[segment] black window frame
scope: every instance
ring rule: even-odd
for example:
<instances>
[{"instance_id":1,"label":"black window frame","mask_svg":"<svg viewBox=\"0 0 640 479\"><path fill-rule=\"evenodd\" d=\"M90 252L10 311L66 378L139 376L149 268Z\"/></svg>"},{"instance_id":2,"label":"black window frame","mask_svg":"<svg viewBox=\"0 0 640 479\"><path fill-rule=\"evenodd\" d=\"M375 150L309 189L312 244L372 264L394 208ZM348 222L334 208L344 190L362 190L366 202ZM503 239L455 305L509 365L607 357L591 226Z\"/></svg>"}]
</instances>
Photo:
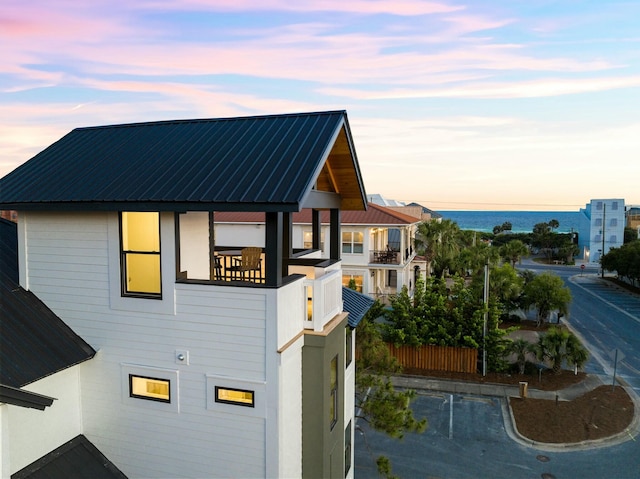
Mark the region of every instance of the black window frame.
<instances>
[{"instance_id":1,"label":"black window frame","mask_svg":"<svg viewBox=\"0 0 640 479\"><path fill-rule=\"evenodd\" d=\"M147 376L136 374L129 373L129 397L133 398L146 400L168 404L171 404L171 380L166 378L162 378ZM134 376L136 378L157 381L166 382L168 387L168 398L166 399L136 394L133 393L133 380Z\"/></svg>"},{"instance_id":2,"label":"black window frame","mask_svg":"<svg viewBox=\"0 0 640 479\"><path fill-rule=\"evenodd\" d=\"M121 295L124 297L148 299L162 299L162 249L161 226L161 217L160 212L151 211L147 212L131 211L119 211L119 237L121 288ZM123 224L123 213L156 213L158 216L158 241L159 251L155 252L128 250L124 251ZM127 263L126 259L128 254L141 254L158 256L159 260L159 270L160 292L156 293L132 291L128 291L127 286Z\"/></svg>"},{"instance_id":3,"label":"black window frame","mask_svg":"<svg viewBox=\"0 0 640 479\"><path fill-rule=\"evenodd\" d=\"M255 391L253 390L244 389L222 386L214 386L214 401L217 403L228 404L238 406L248 407L255 408ZM219 398L219 391L222 390L234 391L251 394L251 403L247 403L239 401L227 400Z\"/></svg>"}]
</instances>

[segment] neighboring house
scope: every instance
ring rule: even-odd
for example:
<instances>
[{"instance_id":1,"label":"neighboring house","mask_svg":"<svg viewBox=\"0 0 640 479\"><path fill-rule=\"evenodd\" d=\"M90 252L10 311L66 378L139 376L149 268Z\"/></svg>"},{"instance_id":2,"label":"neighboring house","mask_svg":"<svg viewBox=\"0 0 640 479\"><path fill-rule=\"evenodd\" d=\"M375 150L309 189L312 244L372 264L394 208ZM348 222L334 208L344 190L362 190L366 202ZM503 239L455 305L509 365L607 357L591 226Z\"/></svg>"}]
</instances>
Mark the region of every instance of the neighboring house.
<instances>
[{"instance_id":1,"label":"neighboring house","mask_svg":"<svg viewBox=\"0 0 640 479\"><path fill-rule=\"evenodd\" d=\"M415 231L420 222L417 218L371 203L366 211L344 211L341 216L341 233L342 283L346 288L353 279L358 291L385 302L391 294L395 294L405 285L412 294L416 276L420 267L416 268L414 243ZM215 239L223 244L229 244L232 240L240 241L243 246L254 244L261 246L264 239L264 226L262 217L255 213L219 212L216 217ZM292 229L293 247L302 250L313 249L312 215L310 210L305 210L292 216L293 225ZM329 215L325 213L321 217L322 229L316 256L327 259L330 255L329 244L326 240L330 234Z\"/></svg>"},{"instance_id":2,"label":"neighboring house","mask_svg":"<svg viewBox=\"0 0 640 479\"><path fill-rule=\"evenodd\" d=\"M626 212L626 226L635 230L636 230L638 239L640 239L640 206L628 206Z\"/></svg>"},{"instance_id":3,"label":"neighboring house","mask_svg":"<svg viewBox=\"0 0 640 479\"><path fill-rule=\"evenodd\" d=\"M83 436L79 383L83 363L95 356L95 350L74 332L31 292L27 291L18 285L18 245L16 224L0 218L0 432L0 477L17 479L46 477L52 479L69 479L77 477L80 466L86 472L79 477L112 478L124 478L122 474Z\"/></svg>"},{"instance_id":4,"label":"neighboring house","mask_svg":"<svg viewBox=\"0 0 640 479\"><path fill-rule=\"evenodd\" d=\"M51 425L57 436L49 445L48 433L30 437L28 453L18 431L2 432L12 451L30 456L11 466L11 471L77 433L85 436L128 477L202 478L207 477L353 477L354 392L353 327L362 310L343 298L341 212L367 209L365 193L345 111L221 119L157 122L76 129L0 180L0 208L18 211L19 286L42 302L98 352L92 360L69 369L69 392L60 391L59 402L73 403L69 425ZM217 215L228 211L259 213L262 217L262 244L256 258L241 251L242 237L222 243L215 237ZM310 208L311 249L293 253L292 214ZM322 229L325 233L327 258L316 257ZM321 210L327 210L328 230L320 226ZM33 390L48 396L49 389Z\"/></svg>"},{"instance_id":5,"label":"neighboring house","mask_svg":"<svg viewBox=\"0 0 640 479\"><path fill-rule=\"evenodd\" d=\"M602 255L607 253L611 248L622 246L624 239L625 217L625 208L624 199L593 199L585 207L580 209L578 245L581 257L592 263L599 263Z\"/></svg>"}]
</instances>

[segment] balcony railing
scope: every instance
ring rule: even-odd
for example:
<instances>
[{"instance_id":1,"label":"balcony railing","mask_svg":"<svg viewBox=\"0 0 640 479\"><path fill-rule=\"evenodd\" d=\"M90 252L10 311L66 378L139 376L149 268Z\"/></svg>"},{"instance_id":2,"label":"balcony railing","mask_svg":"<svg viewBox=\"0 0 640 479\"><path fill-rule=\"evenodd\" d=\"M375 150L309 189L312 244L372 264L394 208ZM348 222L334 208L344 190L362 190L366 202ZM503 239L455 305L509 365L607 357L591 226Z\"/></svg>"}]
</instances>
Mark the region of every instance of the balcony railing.
<instances>
[{"instance_id":1,"label":"balcony railing","mask_svg":"<svg viewBox=\"0 0 640 479\"><path fill-rule=\"evenodd\" d=\"M399 258L400 254L398 251L386 250L372 250L370 256L370 263L377 264L400 264Z\"/></svg>"},{"instance_id":2,"label":"balcony railing","mask_svg":"<svg viewBox=\"0 0 640 479\"><path fill-rule=\"evenodd\" d=\"M307 292L307 320L305 323L305 329L312 329L315 331L322 331L325 325L338 314L342 311L342 279L341 270L335 270L333 271L328 271L323 275L315 279L308 278L304 280L305 287Z\"/></svg>"}]
</instances>

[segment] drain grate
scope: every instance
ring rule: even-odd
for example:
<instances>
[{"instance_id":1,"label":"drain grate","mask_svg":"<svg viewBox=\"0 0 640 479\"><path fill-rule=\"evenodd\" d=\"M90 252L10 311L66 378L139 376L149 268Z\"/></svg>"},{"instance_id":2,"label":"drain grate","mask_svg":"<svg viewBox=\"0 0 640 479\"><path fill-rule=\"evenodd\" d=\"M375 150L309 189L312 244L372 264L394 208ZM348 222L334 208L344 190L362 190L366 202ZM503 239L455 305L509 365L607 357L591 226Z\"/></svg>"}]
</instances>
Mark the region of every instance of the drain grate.
<instances>
[{"instance_id":1,"label":"drain grate","mask_svg":"<svg viewBox=\"0 0 640 479\"><path fill-rule=\"evenodd\" d=\"M550 461L550 459L548 456L542 455L537 455L536 458L539 461L545 463Z\"/></svg>"},{"instance_id":2,"label":"drain grate","mask_svg":"<svg viewBox=\"0 0 640 479\"><path fill-rule=\"evenodd\" d=\"M556 476L552 474L548 473L543 473L541 476L542 479L556 479Z\"/></svg>"}]
</instances>

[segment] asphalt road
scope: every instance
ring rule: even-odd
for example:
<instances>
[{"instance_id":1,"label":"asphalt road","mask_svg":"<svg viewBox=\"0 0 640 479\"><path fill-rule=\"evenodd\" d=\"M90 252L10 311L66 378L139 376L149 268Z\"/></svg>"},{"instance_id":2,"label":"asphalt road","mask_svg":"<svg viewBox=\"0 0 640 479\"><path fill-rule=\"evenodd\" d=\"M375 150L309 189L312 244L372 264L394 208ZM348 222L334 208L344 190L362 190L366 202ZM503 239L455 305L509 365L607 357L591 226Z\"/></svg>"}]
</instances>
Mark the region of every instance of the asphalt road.
<instances>
[{"instance_id":1,"label":"asphalt road","mask_svg":"<svg viewBox=\"0 0 640 479\"><path fill-rule=\"evenodd\" d=\"M523 445L511 439L504 426L502 399L442 394L419 395L413 404L416 417L427 417L430 426L422 435L408 434L401 441L368 429L363 421L357 422L355 448L355 477L373 478L378 477L375 467L375 458L383 454L391 460L394 474L402 478L460 479L473 478L528 478L561 479L640 478L640 437L617 445L576 451L549 451ZM560 266L556 267L541 266L531 263L521 267L536 270L552 270L564 278L572 293L573 299L568 317L563 319L583 340L592 353L586 368L587 372L605 375L609 381L613 373L613 353L617 349L622 360L618 361L617 373L640 394L640 358L637 352L640 348L640 297L610 286L598 280L598 269Z\"/></svg>"}]
</instances>

